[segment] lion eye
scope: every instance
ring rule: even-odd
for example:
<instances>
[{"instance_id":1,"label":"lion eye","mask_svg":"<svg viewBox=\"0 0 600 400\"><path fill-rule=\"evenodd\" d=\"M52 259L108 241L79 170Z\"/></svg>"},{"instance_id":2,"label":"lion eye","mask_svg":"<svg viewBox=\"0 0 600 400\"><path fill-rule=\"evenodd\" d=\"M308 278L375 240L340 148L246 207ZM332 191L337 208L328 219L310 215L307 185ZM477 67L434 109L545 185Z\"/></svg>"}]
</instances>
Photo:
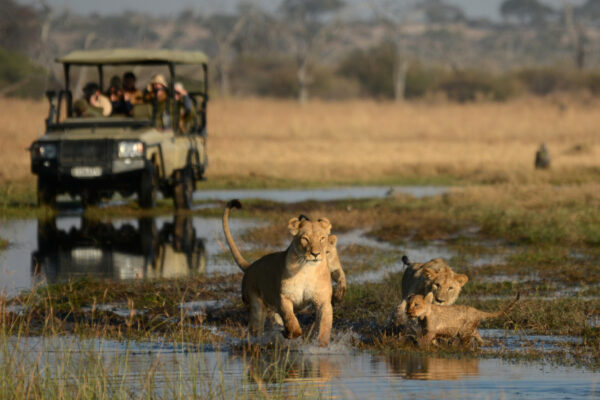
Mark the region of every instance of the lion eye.
<instances>
[{"instance_id":1,"label":"lion eye","mask_svg":"<svg viewBox=\"0 0 600 400\"><path fill-rule=\"evenodd\" d=\"M301 243L303 246L307 246L309 242L307 238L306 237L302 237L301 239Z\"/></svg>"},{"instance_id":2,"label":"lion eye","mask_svg":"<svg viewBox=\"0 0 600 400\"><path fill-rule=\"evenodd\" d=\"M434 288L439 289L440 285L436 283L436 284L433 285Z\"/></svg>"},{"instance_id":3,"label":"lion eye","mask_svg":"<svg viewBox=\"0 0 600 400\"><path fill-rule=\"evenodd\" d=\"M451 291L454 290L454 287L449 287L450 292Z\"/></svg>"}]
</instances>

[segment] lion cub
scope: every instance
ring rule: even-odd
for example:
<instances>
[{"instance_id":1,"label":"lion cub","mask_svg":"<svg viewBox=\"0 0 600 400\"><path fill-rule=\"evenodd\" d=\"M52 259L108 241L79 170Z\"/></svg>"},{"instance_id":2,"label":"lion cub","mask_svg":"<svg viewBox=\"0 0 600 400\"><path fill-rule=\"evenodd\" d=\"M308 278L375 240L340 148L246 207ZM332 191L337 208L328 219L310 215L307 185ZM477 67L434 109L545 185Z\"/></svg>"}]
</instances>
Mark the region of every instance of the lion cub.
<instances>
[{"instance_id":1,"label":"lion cub","mask_svg":"<svg viewBox=\"0 0 600 400\"><path fill-rule=\"evenodd\" d=\"M317 311L317 323L319 327L318 341L321 346L326 346L330 340L333 313L331 301L332 297L332 286L327 257L331 224L326 218L321 218L316 221L302 220L295 218L289 219L288 228L293 237L289 246L285 251L268 254L250 264L242 256L231 235L228 223L230 208L241 208L241 204L237 199L227 203L223 216L223 226L226 239L235 261L244 273L242 284L242 297L245 304L249 305L250 310L249 321L250 330L256 333L262 332L269 309L277 313L283 318L284 336L288 338L295 338L303 334L293 309L300 309L312 304Z\"/></svg>"},{"instance_id":2,"label":"lion cub","mask_svg":"<svg viewBox=\"0 0 600 400\"><path fill-rule=\"evenodd\" d=\"M432 292L434 304L445 306L454 304L459 295L462 288L468 281L468 277L463 274L457 274L440 258L436 258L424 263L411 263L407 256L403 256L402 261L407 267L402 278L402 301L390 318L390 324L397 327L401 326L405 327L408 321L406 313L407 309L407 304L409 296L417 294L424 295Z\"/></svg>"},{"instance_id":3,"label":"lion cub","mask_svg":"<svg viewBox=\"0 0 600 400\"><path fill-rule=\"evenodd\" d=\"M478 310L472 307L460 305L442 306L433 304L434 296L431 292L424 297L421 295L414 295L410 297L407 312L410 317L419 319L423 330L422 336L419 340L419 344L424 345L432 344L436 336L457 337L464 341L473 337L481 344L485 343L477 330L478 324L483 320L498 317L508 312L520 298L520 294L503 310L491 313Z\"/></svg>"}]
</instances>

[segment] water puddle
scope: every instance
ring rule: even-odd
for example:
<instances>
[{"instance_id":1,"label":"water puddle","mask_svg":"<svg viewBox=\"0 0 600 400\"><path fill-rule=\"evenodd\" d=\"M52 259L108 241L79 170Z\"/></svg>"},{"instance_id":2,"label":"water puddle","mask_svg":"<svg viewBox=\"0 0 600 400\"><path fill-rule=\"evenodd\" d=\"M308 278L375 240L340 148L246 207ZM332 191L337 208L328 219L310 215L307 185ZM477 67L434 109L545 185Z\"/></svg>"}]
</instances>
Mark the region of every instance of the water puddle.
<instances>
[{"instance_id":1,"label":"water puddle","mask_svg":"<svg viewBox=\"0 0 600 400\"><path fill-rule=\"evenodd\" d=\"M73 215L65 215L47 220L11 220L0 226L0 237L9 239L9 247L0 254L0 293L11 295L36 285L87 276L117 280L173 278L205 273L231 274L239 272L232 259L209 257L223 252L221 219L214 218L185 217L181 216L132 219L118 219L107 222L89 220ZM231 218L231 229L239 232L257 224L254 220Z\"/></svg>"},{"instance_id":2,"label":"water puddle","mask_svg":"<svg viewBox=\"0 0 600 400\"><path fill-rule=\"evenodd\" d=\"M446 193L451 189L449 187L435 186L373 186L371 187L351 187L329 188L301 189L277 189L235 190L208 190L196 191L194 195L194 200L214 200L227 201L235 198L240 199L261 199L285 203L293 203L311 200L318 201L326 201L356 199L382 198L387 196L400 195L409 195L417 198L430 197Z\"/></svg>"},{"instance_id":3,"label":"water puddle","mask_svg":"<svg viewBox=\"0 0 600 400\"><path fill-rule=\"evenodd\" d=\"M167 395L175 390L183 395L195 393L201 397L254 397L258 395L291 398L416 398L453 398L460 399L505 398L533 399L596 398L599 394L600 374L566 367L549 366L538 363L506 362L498 359L444 358L413 353L395 352L384 355L353 351L343 345L330 347L327 353L313 352L312 345L301 345L284 357L264 349L259 359L252 360L244 354L229 348L216 348L210 345L174 344L163 342L138 342L74 338L68 337L7 338L6 346L0 346L0 365L12 372L12 367L25 365L28 371L44 371L51 378L72 380L81 384L102 372L102 378L114 394L124 389L131 393L145 393L147 397Z\"/></svg>"}]
</instances>

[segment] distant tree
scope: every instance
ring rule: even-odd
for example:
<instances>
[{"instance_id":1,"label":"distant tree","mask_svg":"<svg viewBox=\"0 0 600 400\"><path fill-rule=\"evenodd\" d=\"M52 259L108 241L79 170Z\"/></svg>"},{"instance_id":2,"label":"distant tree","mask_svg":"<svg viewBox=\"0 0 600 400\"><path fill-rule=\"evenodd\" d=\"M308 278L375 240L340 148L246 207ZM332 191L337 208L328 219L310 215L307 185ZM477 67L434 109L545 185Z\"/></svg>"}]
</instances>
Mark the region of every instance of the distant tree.
<instances>
[{"instance_id":1,"label":"distant tree","mask_svg":"<svg viewBox=\"0 0 600 400\"><path fill-rule=\"evenodd\" d=\"M583 69L585 65L585 60L586 52L585 47L587 42L587 38L583 26L576 21L574 11L572 7L569 3L565 2L564 5L564 17L565 29L574 53L574 64L579 69Z\"/></svg>"},{"instance_id":2,"label":"distant tree","mask_svg":"<svg viewBox=\"0 0 600 400\"><path fill-rule=\"evenodd\" d=\"M426 20L433 23L448 23L465 21L466 17L463 11L460 7L448 4L441 0L425 0L417 7L424 12Z\"/></svg>"},{"instance_id":3,"label":"distant tree","mask_svg":"<svg viewBox=\"0 0 600 400\"><path fill-rule=\"evenodd\" d=\"M576 7L576 12L578 16L591 19L600 19L600 0L589 0L585 2L585 3L578 7Z\"/></svg>"},{"instance_id":4,"label":"distant tree","mask_svg":"<svg viewBox=\"0 0 600 400\"><path fill-rule=\"evenodd\" d=\"M547 18L555 14L554 9L541 3L537 0L504 0L500 7L500 13L506 20L513 18L517 20L521 23L532 23L537 24L545 22Z\"/></svg>"},{"instance_id":5,"label":"distant tree","mask_svg":"<svg viewBox=\"0 0 600 400\"><path fill-rule=\"evenodd\" d=\"M290 49L294 54L297 66L298 98L301 103L307 102L309 94L310 72L310 66L313 59L323 48L325 44L330 38L335 25L334 13L344 7L345 3L341 0L283 0L280 6L279 11L282 17L282 31Z\"/></svg>"},{"instance_id":6,"label":"distant tree","mask_svg":"<svg viewBox=\"0 0 600 400\"><path fill-rule=\"evenodd\" d=\"M227 95L231 93L230 75L232 69L232 65L238 53L243 50L244 36L251 37L250 31L255 27L261 25L261 19L264 14L254 7L245 4L241 4L238 9L236 14L223 14L213 15L205 19L204 24L210 31L217 45L217 53L215 57L215 63L218 71L220 90L222 94Z\"/></svg>"},{"instance_id":7,"label":"distant tree","mask_svg":"<svg viewBox=\"0 0 600 400\"><path fill-rule=\"evenodd\" d=\"M386 30L389 40L393 43L394 57L394 66L392 71L394 86L394 97L396 101L404 101L406 93L406 81L409 65L409 61L407 47L407 36L404 30L418 10L418 3L414 1L407 1L399 2L390 0L382 3L371 3L374 12Z\"/></svg>"},{"instance_id":8,"label":"distant tree","mask_svg":"<svg viewBox=\"0 0 600 400\"><path fill-rule=\"evenodd\" d=\"M40 37L41 25L37 11L29 5L20 4L13 0L0 0L0 47L29 54L36 52L38 42Z\"/></svg>"}]
</instances>

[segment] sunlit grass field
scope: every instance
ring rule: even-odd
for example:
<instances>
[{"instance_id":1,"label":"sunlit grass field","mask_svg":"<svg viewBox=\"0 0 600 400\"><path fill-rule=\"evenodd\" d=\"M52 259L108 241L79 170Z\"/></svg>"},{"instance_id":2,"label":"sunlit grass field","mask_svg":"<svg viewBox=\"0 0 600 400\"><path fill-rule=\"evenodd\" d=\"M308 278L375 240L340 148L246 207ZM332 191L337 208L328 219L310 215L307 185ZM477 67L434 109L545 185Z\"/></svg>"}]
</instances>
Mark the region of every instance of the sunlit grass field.
<instances>
[{"instance_id":1,"label":"sunlit grass field","mask_svg":"<svg viewBox=\"0 0 600 400\"><path fill-rule=\"evenodd\" d=\"M366 100L331 102L313 101L303 107L290 99L215 99L209 104L208 183L231 182L284 182L288 184L399 183L438 183L573 182L594 180L600 169L600 115L597 111L600 101L521 99L505 103L483 102L463 105L445 102L420 102L399 104ZM47 102L0 98L0 144L4 159L0 166L0 181L33 181L26 149L43 131L43 121L47 112ZM534 171L533 164L535 151L542 141L548 145L553 165L550 171Z\"/></svg>"}]
</instances>

